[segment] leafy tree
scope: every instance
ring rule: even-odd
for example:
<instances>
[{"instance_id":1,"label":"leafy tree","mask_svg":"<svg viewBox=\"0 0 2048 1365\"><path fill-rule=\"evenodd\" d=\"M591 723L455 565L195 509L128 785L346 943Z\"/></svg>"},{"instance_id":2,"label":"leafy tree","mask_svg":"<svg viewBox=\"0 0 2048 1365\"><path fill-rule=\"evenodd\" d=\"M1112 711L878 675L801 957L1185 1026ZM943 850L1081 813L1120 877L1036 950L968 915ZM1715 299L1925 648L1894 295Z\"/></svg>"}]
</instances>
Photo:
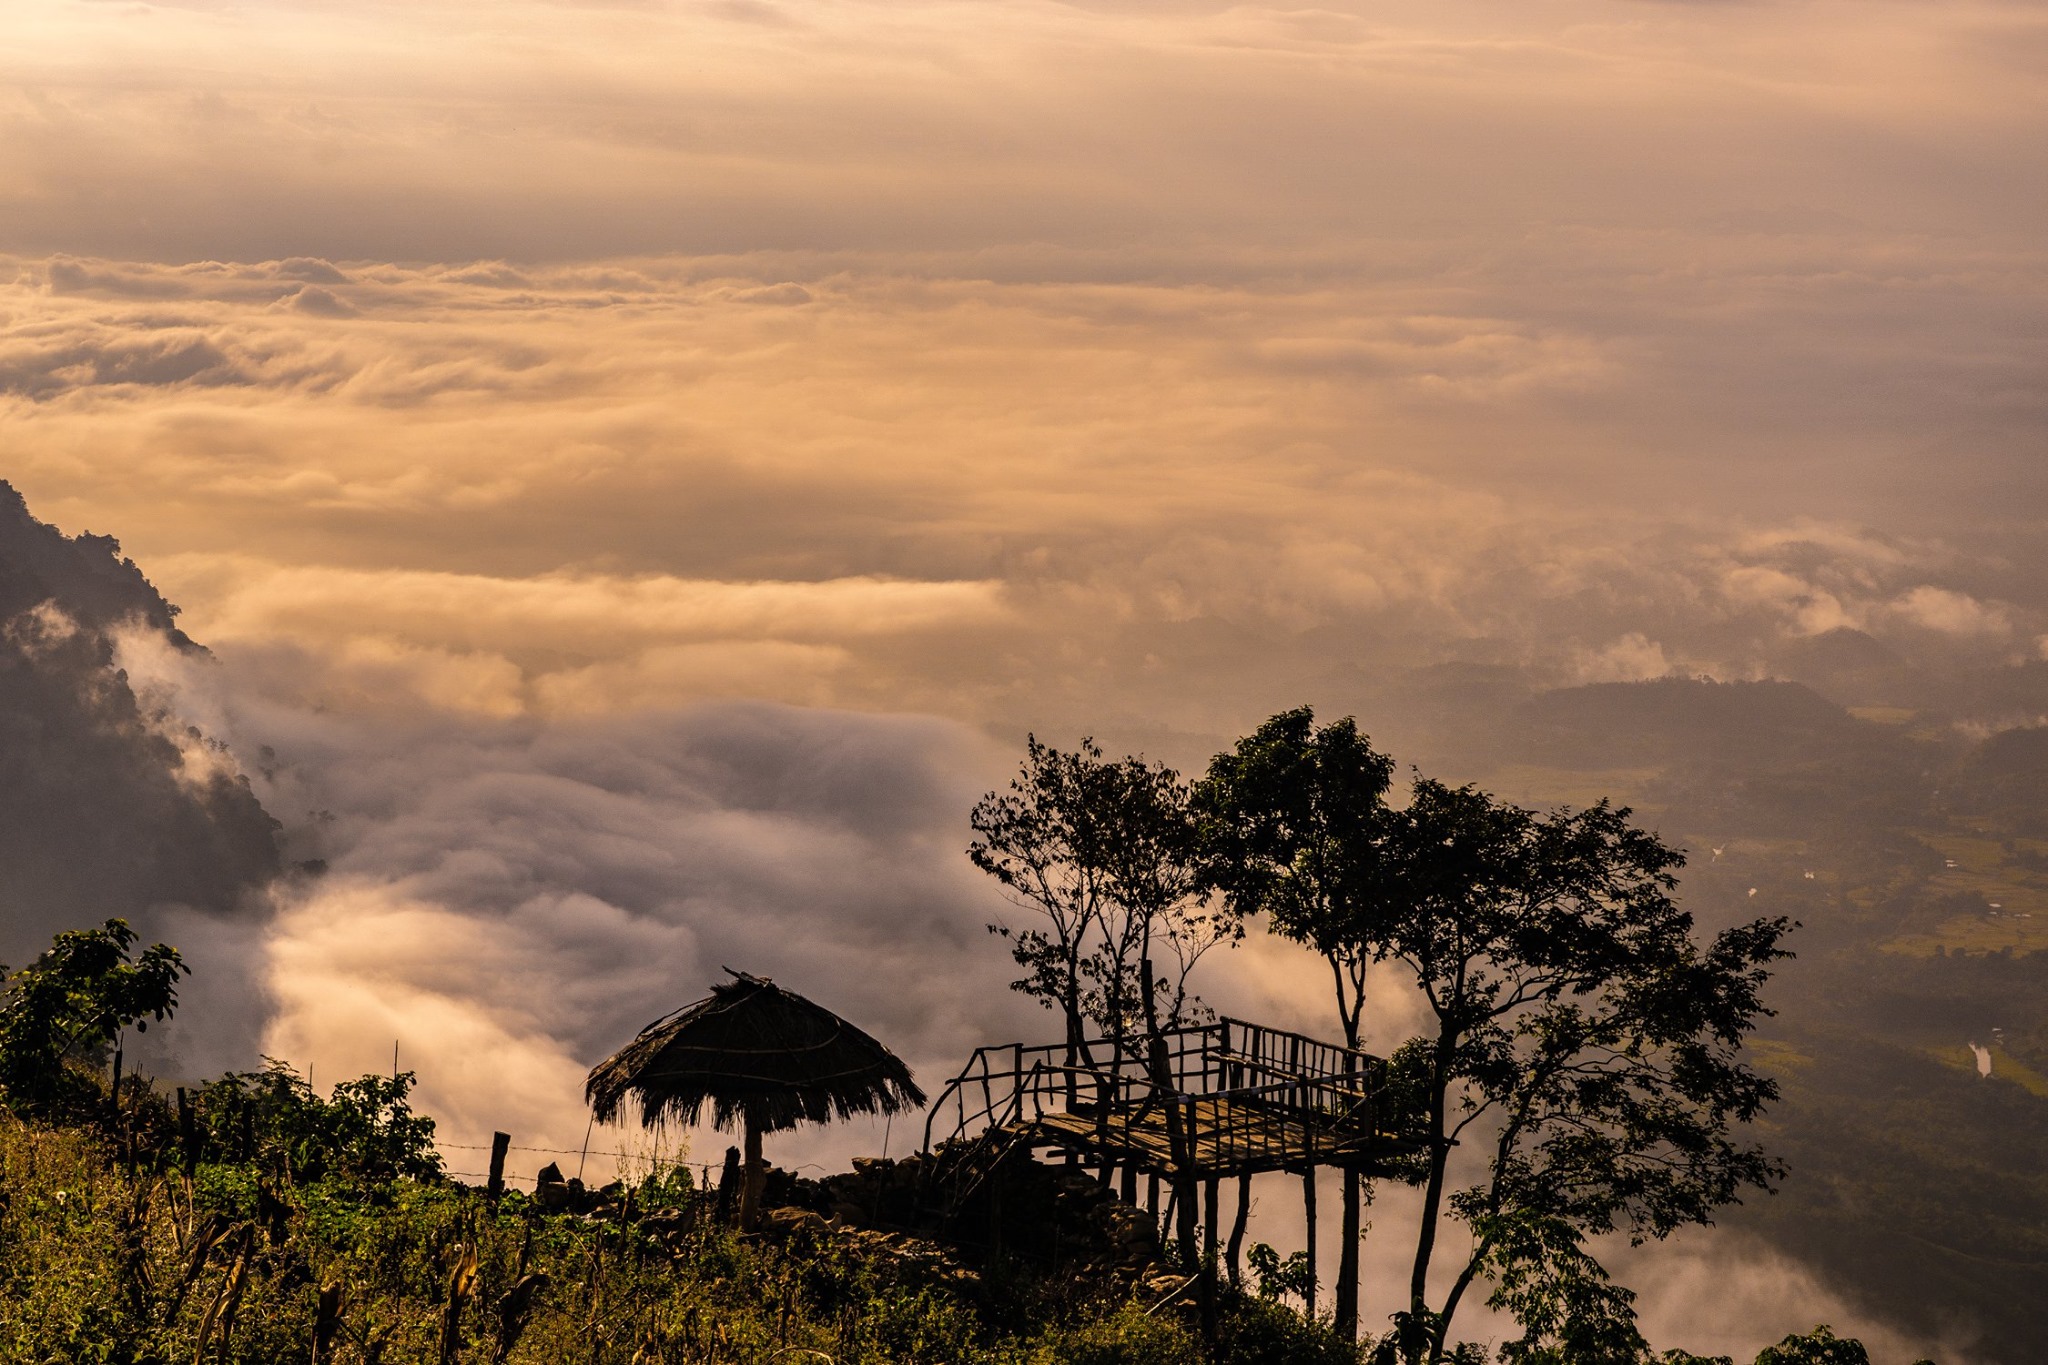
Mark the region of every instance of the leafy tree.
<instances>
[{"instance_id":1,"label":"leafy tree","mask_svg":"<svg viewBox=\"0 0 2048 1365\"><path fill-rule=\"evenodd\" d=\"M430 1181L441 1176L441 1162L434 1142L435 1120L413 1113L408 1099L416 1077L409 1071L390 1077L373 1074L336 1085L328 1099L322 1099L289 1064L268 1058L260 1071L227 1074L201 1089L194 1107L209 1154L216 1160L257 1163L276 1168L295 1183L337 1178L363 1185L383 1185L399 1179Z\"/></svg>"},{"instance_id":2,"label":"leafy tree","mask_svg":"<svg viewBox=\"0 0 2048 1365\"><path fill-rule=\"evenodd\" d=\"M1822 1324L1808 1334L1788 1336L1776 1345L1765 1349L1756 1359L1753 1365L1869 1365L1869 1357L1864 1347L1857 1340L1837 1338L1828 1325Z\"/></svg>"},{"instance_id":3,"label":"leafy tree","mask_svg":"<svg viewBox=\"0 0 2048 1365\"><path fill-rule=\"evenodd\" d=\"M990 924L990 931L1006 939L1023 975L1011 985L1062 1016L1068 1067L1088 1064L1083 965L1100 930L1110 841L1107 790L1113 775L1094 740L1084 738L1075 753L1064 753L1029 736L1022 768L1005 793L989 792L972 810L969 823L978 836L967 851L975 865L996 879L1013 903L1042 915L1045 927L1022 929Z\"/></svg>"},{"instance_id":4,"label":"leafy tree","mask_svg":"<svg viewBox=\"0 0 2048 1365\"><path fill-rule=\"evenodd\" d=\"M1585 1249L1580 1231L1565 1219L1522 1211L1498 1218L1475 1230L1489 1243L1494 1287L1488 1306L1511 1314L1524 1329L1523 1337L1501 1345L1502 1365L1639 1365L1649 1350L1635 1323L1633 1292L1613 1282L1606 1271Z\"/></svg>"},{"instance_id":5,"label":"leafy tree","mask_svg":"<svg viewBox=\"0 0 2048 1365\"><path fill-rule=\"evenodd\" d=\"M156 943L135 956L136 933L121 919L109 919L101 928L61 932L35 962L6 978L4 1003L0 1003L0 1089L9 1108L23 1116L78 1114L96 1102L101 1092L97 1077L86 1069L129 1026L145 1032L149 1022L168 1019L177 1007L177 979L188 972L175 948Z\"/></svg>"},{"instance_id":6,"label":"leafy tree","mask_svg":"<svg viewBox=\"0 0 2048 1365\"><path fill-rule=\"evenodd\" d=\"M1759 994L1789 922L1766 918L1722 932L1703 948L1693 940L1691 918L1670 899L1682 857L1608 804L1540 816L1476 791L1419 779L1398 824L1400 904L1381 951L1408 967L1435 1021L1435 1034L1408 1043L1393 1059L1426 1116L1422 1207L1407 1310L1396 1319L1403 1359L1441 1361L1450 1324L1468 1290L1483 1276L1530 1330L1529 1355L1593 1332L1603 1350L1623 1348L1632 1311L1585 1252L1581 1237L1621 1229L1638 1243L1701 1222L1747 1187L1768 1188L1782 1168L1734 1132L1776 1096L1776 1086L1742 1064L1740 1045L1764 1009ZM1428 1300L1440 1218L1447 1212L1467 1225L1471 1241L1440 1304ZM1480 1159L1477 1179L1453 1190L1450 1154L1461 1144Z\"/></svg>"},{"instance_id":7,"label":"leafy tree","mask_svg":"<svg viewBox=\"0 0 2048 1365\"><path fill-rule=\"evenodd\" d=\"M1242 923L1228 907L1211 900L1192 788L1173 770L1132 756L1109 762L1091 740L1069 755L1032 739L1020 775L1005 794L989 793L970 816L978 838L968 855L1018 902L1043 914L1046 928L1016 931L999 926L1024 974L1013 987L1060 1011L1066 1024L1070 1096L1078 1073L1108 1063L1097 1084L1112 1087L1126 1062L1136 1065L1159 1095L1174 1088L1168 1032L1200 1016L1203 1007L1190 989L1191 974L1207 952L1242 938ZM1195 1189L1191 1173L1175 1177L1179 1238L1185 1256L1196 1254ZM1164 1114L1173 1164L1186 1169L1192 1162L1179 1106L1167 1105ZM1108 1058L1092 1056L1085 1026L1092 1021L1108 1035Z\"/></svg>"},{"instance_id":8,"label":"leafy tree","mask_svg":"<svg viewBox=\"0 0 2048 1365\"><path fill-rule=\"evenodd\" d=\"M1261 1242L1250 1247L1247 1258L1255 1281L1257 1297L1264 1300L1275 1300L1290 1295L1301 1299L1306 1314L1313 1318L1314 1286L1309 1267L1309 1257L1307 1251L1295 1251L1283 1259L1271 1245Z\"/></svg>"},{"instance_id":9,"label":"leafy tree","mask_svg":"<svg viewBox=\"0 0 2048 1365\"><path fill-rule=\"evenodd\" d=\"M1239 916L1264 913L1274 932L1317 951L1331 969L1338 1017L1347 1047L1360 1048L1369 967L1385 943L1388 911L1397 903L1389 893L1388 814L1384 801L1394 767L1392 759L1374 750L1350 716L1317 729L1311 707L1276 714L1212 763L1198 794L1217 879ZM1357 1171L1343 1172L1342 1240L1335 1296L1335 1328L1345 1336L1357 1336L1358 1283L1363 1191Z\"/></svg>"}]
</instances>

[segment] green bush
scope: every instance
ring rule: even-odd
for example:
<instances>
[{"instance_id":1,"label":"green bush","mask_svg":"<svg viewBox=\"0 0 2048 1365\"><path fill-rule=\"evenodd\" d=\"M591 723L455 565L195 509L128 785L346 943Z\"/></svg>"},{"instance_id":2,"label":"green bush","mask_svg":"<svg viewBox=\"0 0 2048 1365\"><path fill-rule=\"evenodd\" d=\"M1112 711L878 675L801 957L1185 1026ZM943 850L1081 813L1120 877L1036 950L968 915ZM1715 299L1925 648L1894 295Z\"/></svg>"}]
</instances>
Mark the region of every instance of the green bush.
<instances>
[{"instance_id":1,"label":"green bush","mask_svg":"<svg viewBox=\"0 0 2048 1365\"><path fill-rule=\"evenodd\" d=\"M1827 1325L1819 1325L1811 1333L1800 1336L1788 1336L1775 1346L1767 1348L1756 1358L1755 1365L1870 1365L1868 1354L1863 1346L1855 1340L1838 1338Z\"/></svg>"},{"instance_id":2,"label":"green bush","mask_svg":"<svg viewBox=\"0 0 2048 1365\"><path fill-rule=\"evenodd\" d=\"M1185 1365L1199 1358L1199 1344L1184 1326L1165 1316L1149 1316L1137 1305L1128 1303L1106 1318L1046 1333L1030 1356L1031 1365Z\"/></svg>"},{"instance_id":3,"label":"green bush","mask_svg":"<svg viewBox=\"0 0 2048 1365\"><path fill-rule=\"evenodd\" d=\"M200 1089L193 1107L207 1157L217 1162L256 1163L302 1182L337 1178L375 1186L402 1179L420 1181L438 1179L443 1169L434 1143L435 1121L412 1112L409 1100L415 1073L401 1072L389 1078L373 1074L335 1086L329 1099L321 1099L290 1065L267 1058L261 1071L228 1074Z\"/></svg>"}]
</instances>

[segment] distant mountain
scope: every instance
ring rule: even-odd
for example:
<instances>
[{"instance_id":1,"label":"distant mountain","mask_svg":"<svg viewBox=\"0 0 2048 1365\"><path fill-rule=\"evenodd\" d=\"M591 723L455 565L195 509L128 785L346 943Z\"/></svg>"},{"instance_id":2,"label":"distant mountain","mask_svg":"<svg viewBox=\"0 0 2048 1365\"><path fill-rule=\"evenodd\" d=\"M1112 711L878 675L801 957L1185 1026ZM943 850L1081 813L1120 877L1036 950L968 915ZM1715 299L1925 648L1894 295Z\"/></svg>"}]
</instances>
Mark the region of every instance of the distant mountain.
<instances>
[{"instance_id":1,"label":"distant mountain","mask_svg":"<svg viewBox=\"0 0 2048 1365\"><path fill-rule=\"evenodd\" d=\"M222 767L188 765L185 750L204 740L143 707L115 660L114 632L127 626L158 632L180 650L203 652L175 626L176 613L110 536L67 535L33 517L16 489L0 480L0 962L23 964L61 930L124 915L146 933L168 906L185 906L216 915L255 914L249 897L280 872L277 827L244 781Z\"/></svg>"},{"instance_id":2,"label":"distant mountain","mask_svg":"<svg viewBox=\"0 0 2048 1365\"><path fill-rule=\"evenodd\" d=\"M1721 1221L1763 1235L1861 1307L1907 1330L1968 1345L1977 1365L2032 1365L2048 1335L2048 1177L2037 1158L2048 1139L2048 725L2007 726L1984 736L1978 716L2040 714L2032 695L2048 706L2048 667L2016 665L1927 682L1929 705L1855 714L1803 682L1672 680L1577 687L1538 694L1487 719L1494 766L1472 775L1534 805L1617 797L1689 855L1681 901L1709 927L1780 914L1802 923L1765 997L1778 1013L1758 1030L1757 1061L1785 1087L1760 1133L1791 1170L1780 1194L1725 1211ZM1814 644L1813 658L1845 672L1889 667L1877 642L1841 631ZM1971 1042L1990 1049L1992 1075L1979 1075Z\"/></svg>"}]
</instances>

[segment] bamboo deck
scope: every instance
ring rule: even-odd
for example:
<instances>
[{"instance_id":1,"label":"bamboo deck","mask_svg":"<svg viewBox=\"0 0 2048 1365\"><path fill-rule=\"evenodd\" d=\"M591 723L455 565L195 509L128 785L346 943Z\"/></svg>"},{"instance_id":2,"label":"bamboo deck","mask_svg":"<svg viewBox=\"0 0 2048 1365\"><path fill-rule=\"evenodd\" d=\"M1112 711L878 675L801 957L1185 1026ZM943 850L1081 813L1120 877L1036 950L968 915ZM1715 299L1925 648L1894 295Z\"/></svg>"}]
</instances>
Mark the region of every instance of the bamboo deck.
<instances>
[{"instance_id":1,"label":"bamboo deck","mask_svg":"<svg viewBox=\"0 0 2048 1365\"><path fill-rule=\"evenodd\" d=\"M1191 1172L1199 1178L1228 1177L1277 1171L1299 1171L1315 1164L1371 1170L1414 1147L1390 1135L1367 1131L1306 1132L1297 1118L1220 1098L1200 1100L1187 1107L1192 1116ZM1054 1110L1004 1125L1003 1130L1030 1142L1113 1160L1170 1178L1176 1169L1164 1108L1097 1115Z\"/></svg>"},{"instance_id":2,"label":"bamboo deck","mask_svg":"<svg viewBox=\"0 0 2048 1365\"><path fill-rule=\"evenodd\" d=\"M1380 1059L1300 1035L1228 1018L1170 1030L1161 1041L1164 1056L1143 1057L1130 1040L980 1047L928 1110L923 1150L931 1151L936 1137L952 1142L984 1132L1168 1176L1221 1177L1336 1166L1372 1171L1417 1147L1387 1130L1379 1096L1387 1065ZM1182 1117L1189 1139L1184 1161L1176 1161L1168 1124L1169 1111Z\"/></svg>"}]
</instances>

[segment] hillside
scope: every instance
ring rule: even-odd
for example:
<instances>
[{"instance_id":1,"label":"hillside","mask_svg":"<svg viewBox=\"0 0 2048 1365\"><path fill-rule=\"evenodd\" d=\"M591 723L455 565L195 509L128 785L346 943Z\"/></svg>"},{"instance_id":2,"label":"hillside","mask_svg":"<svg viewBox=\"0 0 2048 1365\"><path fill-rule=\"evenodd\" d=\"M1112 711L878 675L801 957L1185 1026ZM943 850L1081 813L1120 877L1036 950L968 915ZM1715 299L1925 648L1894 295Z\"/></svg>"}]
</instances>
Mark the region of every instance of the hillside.
<instances>
[{"instance_id":1,"label":"hillside","mask_svg":"<svg viewBox=\"0 0 2048 1365\"><path fill-rule=\"evenodd\" d=\"M2048 731L2014 727L1974 739L1938 715L1905 710L1858 714L1802 684L1665 681L1580 688L1538 696L1489 731L1496 763L1471 775L1508 796L1539 805L1611 795L1692 855L1681 884L1687 906L1708 925L1762 913L1791 915L1802 923L1769 997L1778 1012L1760 1034L1761 1063L1786 1089L1765 1127L1792 1171L1779 1195L1731 1211L1720 1221L1757 1230L1871 1312L1925 1333L1969 1342L1985 1361L2025 1365L2048 1336L2048 1180L2036 1158L2048 1143L2048 907L2048 851L2039 798L2048 791ZM1978 1076L1970 1043L1989 1049L1991 1076Z\"/></svg>"},{"instance_id":2,"label":"hillside","mask_svg":"<svg viewBox=\"0 0 2048 1365\"><path fill-rule=\"evenodd\" d=\"M0 713L0 941L0 962L19 963L39 950L55 932L120 914L149 929L173 906L216 915L255 914L245 899L281 871L273 821L246 785L224 768L188 762L188 750L204 751L204 738L174 723L137 695L116 661L116 636L125 629L154 633L180 651L199 649L175 625L175 612L110 536L70 536L33 518L15 488L0 481Z\"/></svg>"}]
</instances>

